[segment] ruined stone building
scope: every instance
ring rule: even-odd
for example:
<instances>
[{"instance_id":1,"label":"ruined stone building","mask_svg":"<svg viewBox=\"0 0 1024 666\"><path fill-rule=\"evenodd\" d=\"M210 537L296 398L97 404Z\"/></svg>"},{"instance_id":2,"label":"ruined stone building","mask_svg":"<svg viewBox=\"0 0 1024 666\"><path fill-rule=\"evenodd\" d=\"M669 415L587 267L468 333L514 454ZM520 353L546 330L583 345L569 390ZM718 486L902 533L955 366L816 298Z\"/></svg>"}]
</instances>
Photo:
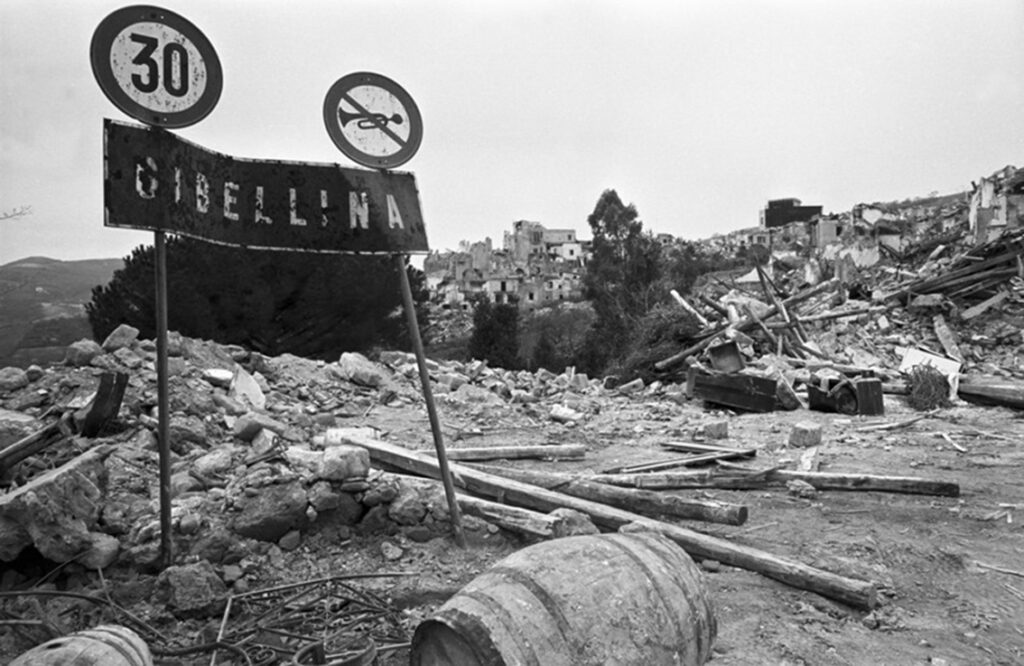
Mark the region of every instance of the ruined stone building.
<instances>
[{"instance_id":1,"label":"ruined stone building","mask_svg":"<svg viewBox=\"0 0 1024 666\"><path fill-rule=\"evenodd\" d=\"M481 242L461 242L456 252L433 252L425 259L424 270L433 301L443 306L469 308L472 298L483 296L495 303L515 303L522 309L531 309L548 303L576 300L582 298L582 274L589 251L589 242L579 240L574 229L548 229L538 222L519 220L513 223L511 231L504 232L502 250L494 249L490 237Z\"/></svg>"}]
</instances>

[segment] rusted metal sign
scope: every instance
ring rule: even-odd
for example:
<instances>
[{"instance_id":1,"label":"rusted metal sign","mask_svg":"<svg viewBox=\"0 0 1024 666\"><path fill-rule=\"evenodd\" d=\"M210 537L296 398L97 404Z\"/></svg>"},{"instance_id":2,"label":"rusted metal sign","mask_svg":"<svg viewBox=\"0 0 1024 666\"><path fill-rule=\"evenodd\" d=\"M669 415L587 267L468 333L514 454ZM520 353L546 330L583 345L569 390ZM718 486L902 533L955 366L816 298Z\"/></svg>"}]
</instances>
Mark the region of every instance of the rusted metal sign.
<instances>
[{"instance_id":1,"label":"rusted metal sign","mask_svg":"<svg viewBox=\"0 0 1024 666\"><path fill-rule=\"evenodd\" d=\"M110 227L161 230L224 244L255 249L279 249L336 253L420 253L429 251L414 177L411 173L366 171L327 164L251 160L215 153L168 132L105 119L104 124L105 146L105 225Z\"/></svg>"},{"instance_id":2,"label":"rusted metal sign","mask_svg":"<svg viewBox=\"0 0 1024 666\"><path fill-rule=\"evenodd\" d=\"M201 31L185 18L171 11L149 5L136 5L117 10L105 18L95 30L91 43L90 56L93 73L105 95L123 112L143 122L162 127L178 128L194 124L210 113L219 99L222 88L222 68L213 46Z\"/></svg>"}]
</instances>

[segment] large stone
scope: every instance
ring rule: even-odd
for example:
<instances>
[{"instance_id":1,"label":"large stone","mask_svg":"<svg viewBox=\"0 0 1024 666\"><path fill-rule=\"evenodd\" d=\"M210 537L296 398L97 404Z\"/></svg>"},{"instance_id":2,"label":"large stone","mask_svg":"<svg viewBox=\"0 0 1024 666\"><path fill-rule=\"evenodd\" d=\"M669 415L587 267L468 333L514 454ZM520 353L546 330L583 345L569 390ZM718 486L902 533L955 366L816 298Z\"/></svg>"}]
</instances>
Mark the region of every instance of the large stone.
<instances>
[{"instance_id":1,"label":"large stone","mask_svg":"<svg viewBox=\"0 0 1024 666\"><path fill-rule=\"evenodd\" d=\"M426 505L416 492L403 491L391 504L388 509L388 514L389 518L400 525L406 525L406 526L419 524L423 520L427 513L427 509Z\"/></svg>"},{"instance_id":2,"label":"large stone","mask_svg":"<svg viewBox=\"0 0 1024 666\"><path fill-rule=\"evenodd\" d=\"M335 371L340 377L357 384L373 388L381 386L387 378L384 370L361 354L354 352L346 352L341 355L336 367Z\"/></svg>"},{"instance_id":3,"label":"large stone","mask_svg":"<svg viewBox=\"0 0 1024 666\"><path fill-rule=\"evenodd\" d=\"M193 462L193 469L199 474L204 477L212 477L225 473L231 469L233 465L233 447L229 446L221 446L200 457Z\"/></svg>"},{"instance_id":4,"label":"large stone","mask_svg":"<svg viewBox=\"0 0 1024 666\"><path fill-rule=\"evenodd\" d=\"M207 442L207 437L205 425L202 420L195 416L186 416L178 414L172 414L169 420L168 426L171 448L180 454L186 450L185 443L191 443L205 446Z\"/></svg>"},{"instance_id":5,"label":"large stone","mask_svg":"<svg viewBox=\"0 0 1024 666\"><path fill-rule=\"evenodd\" d=\"M30 383L28 373L24 370L14 367L5 367L0 370L0 391L8 391L23 388Z\"/></svg>"},{"instance_id":6,"label":"large stone","mask_svg":"<svg viewBox=\"0 0 1024 666\"><path fill-rule=\"evenodd\" d=\"M204 531L191 546L189 554L203 560L207 560L215 564L226 564L240 561L247 552L242 542L233 534L222 528L213 528Z\"/></svg>"},{"instance_id":7,"label":"large stone","mask_svg":"<svg viewBox=\"0 0 1024 666\"><path fill-rule=\"evenodd\" d=\"M336 509L341 505L341 493L335 489L328 481L318 481L311 486L307 492L308 502L317 512L321 512Z\"/></svg>"},{"instance_id":8,"label":"large stone","mask_svg":"<svg viewBox=\"0 0 1024 666\"><path fill-rule=\"evenodd\" d=\"M138 337L139 333L139 329L124 323L120 325L109 334L102 344L102 349L107 352L112 352L132 345Z\"/></svg>"},{"instance_id":9,"label":"large stone","mask_svg":"<svg viewBox=\"0 0 1024 666\"><path fill-rule=\"evenodd\" d=\"M13 519L0 515L0 561L7 562L13 561L21 552L24 548L32 543L32 539L27 530L23 527L21 523Z\"/></svg>"},{"instance_id":10,"label":"large stone","mask_svg":"<svg viewBox=\"0 0 1024 666\"><path fill-rule=\"evenodd\" d=\"M262 541L275 542L291 530L303 527L306 523L307 493L297 481L262 488L255 496L246 499L243 509L233 522L233 530L242 536Z\"/></svg>"},{"instance_id":11,"label":"large stone","mask_svg":"<svg viewBox=\"0 0 1024 666\"><path fill-rule=\"evenodd\" d=\"M213 386L224 388L229 388L234 378L234 374L231 370L220 368L210 368L202 371L201 377Z\"/></svg>"},{"instance_id":12,"label":"large stone","mask_svg":"<svg viewBox=\"0 0 1024 666\"><path fill-rule=\"evenodd\" d=\"M85 338L73 343L66 350L64 361L65 364L77 367L81 367L89 365L94 358L103 353L102 347L93 340Z\"/></svg>"},{"instance_id":13,"label":"large stone","mask_svg":"<svg viewBox=\"0 0 1024 666\"><path fill-rule=\"evenodd\" d=\"M364 478L369 474L370 460L368 451L361 447L350 445L336 445L324 450L320 466L317 472L318 478L326 480L341 481L348 479L363 477Z\"/></svg>"},{"instance_id":14,"label":"large stone","mask_svg":"<svg viewBox=\"0 0 1024 666\"><path fill-rule=\"evenodd\" d=\"M101 446L84 453L58 468L48 471L16 489L0 496L0 561L10 561L28 545L34 545L42 556L56 562L71 560L93 546L90 532L97 522L105 493L107 474L103 459L109 450Z\"/></svg>"},{"instance_id":15,"label":"large stone","mask_svg":"<svg viewBox=\"0 0 1024 666\"><path fill-rule=\"evenodd\" d=\"M822 426L814 422L807 421L794 424L789 437L789 445L795 447L800 447L804 448L820 445L822 440Z\"/></svg>"},{"instance_id":16,"label":"large stone","mask_svg":"<svg viewBox=\"0 0 1024 666\"><path fill-rule=\"evenodd\" d=\"M235 423L233 428L233 432L236 437L244 441L251 441L262 429L266 429L276 433L282 436L288 428L285 424L265 414L252 411L238 418Z\"/></svg>"},{"instance_id":17,"label":"large stone","mask_svg":"<svg viewBox=\"0 0 1024 666\"><path fill-rule=\"evenodd\" d=\"M263 410L266 406L266 397L264 391L255 377L240 367L236 367L233 377L233 381L228 395L241 404L245 405L254 410Z\"/></svg>"},{"instance_id":18,"label":"large stone","mask_svg":"<svg viewBox=\"0 0 1024 666\"><path fill-rule=\"evenodd\" d=\"M227 588L210 563L204 560L193 564L167 567L157 578L155 589L155 597L158 602L164 604L175 616L185 618L197 618L213 616L223 612L228 592Z\"/></svg>"},{"instance_id":19,"label":"large stone","mask_svg":"<svg viewBox=\"0 0 1024 666\"><path fill-rule=\"evenodd\" d=\"M96 570L106 569L115 562L120 550L120 544L117 538L105 533L90 533L91 546L77 562L87 569Z\"/></svg>"}]
</instances>

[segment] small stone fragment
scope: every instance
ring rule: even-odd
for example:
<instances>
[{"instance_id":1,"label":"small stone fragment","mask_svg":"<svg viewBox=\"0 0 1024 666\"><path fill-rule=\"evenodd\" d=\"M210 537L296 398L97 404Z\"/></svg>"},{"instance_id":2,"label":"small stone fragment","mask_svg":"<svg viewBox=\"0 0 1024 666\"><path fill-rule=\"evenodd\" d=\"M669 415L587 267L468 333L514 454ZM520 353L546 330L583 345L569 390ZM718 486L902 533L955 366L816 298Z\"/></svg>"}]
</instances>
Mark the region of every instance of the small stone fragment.
<instances>
[{"instance_id":1,"label":"small stone fragment","mask_svg":"<svg viewBox=\"0 0 1024 666\"><path fill-rule=\"evenodd\" d=\"M814 422L801 422L794 425L790 433L789 442L789 446L804 448L821 445L822 436L822 426Z\"/></svg>"}]
</instances>

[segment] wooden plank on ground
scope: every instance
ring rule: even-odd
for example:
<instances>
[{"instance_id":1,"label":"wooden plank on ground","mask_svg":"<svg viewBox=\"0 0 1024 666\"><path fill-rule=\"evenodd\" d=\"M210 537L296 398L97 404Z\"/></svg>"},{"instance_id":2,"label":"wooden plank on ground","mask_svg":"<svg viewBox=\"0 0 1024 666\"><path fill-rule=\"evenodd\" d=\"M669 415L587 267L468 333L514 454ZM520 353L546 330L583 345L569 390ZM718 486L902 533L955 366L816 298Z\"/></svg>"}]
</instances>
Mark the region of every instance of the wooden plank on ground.
<instances>
[{"instance_id":1,"label":"wooden plank on ground","mask_svg":"<svg viewBox=\"0 0 1024 666\"><path fill-rule=\"evenodd\" d=\"M747 506L730 503L690 498L644 490L622 488L596 482L572 475L490 466L476 466L481 470L488 473L628 510L648 516L666 515L687 519L733 525L743 525L747 520L748 510Z\"/></svg>"},{"instance_id":2,"label":"wooden plank on ground","mask_svg":"<svg viewBox=\"0 0 1024 666\"><path fill-rule=\"evenodd\" d=\"M506 459L526 459L531 458L542 459L546 458L559 459L580 459L585 457L585 445L537 445L535 446L509 446L449 448L447 452L449 460L476 461Z\"/></svg>"},{"instance_id":3,"label":"wooden plank on ground","mask_svg":"<svg viewBox=\"0 0 1024 666\"><path fill-rule=\"evenodd\" d=\"M450 467L455 483L470 492L488 497L499 498L508 503L545 512L564 506L587 514L601 528L616 530L629 524L659 532L676 542L694 558L716 560L724 564L757 572L791 586L812 591L860 609L873 609L878 601L875 583L845 577L751 547L707 535L662 521L646 518L635 513L482 472L454 462ZM438 478L439 472L437 459L415 453L396 445L358 435L345 437L346 443L362 446L368 450L373 461L432 478Z\"/></svg>"}]
</instances>

